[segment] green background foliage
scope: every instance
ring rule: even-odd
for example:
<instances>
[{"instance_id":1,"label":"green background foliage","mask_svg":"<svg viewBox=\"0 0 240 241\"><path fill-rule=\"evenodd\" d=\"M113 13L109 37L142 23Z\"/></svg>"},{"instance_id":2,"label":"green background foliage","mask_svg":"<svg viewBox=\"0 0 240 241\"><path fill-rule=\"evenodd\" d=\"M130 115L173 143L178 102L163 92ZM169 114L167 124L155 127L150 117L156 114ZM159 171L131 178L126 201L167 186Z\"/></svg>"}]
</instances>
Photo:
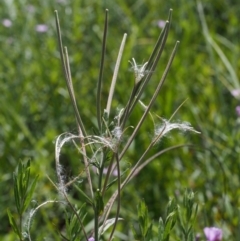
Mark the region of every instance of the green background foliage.
<instances>
[{"instance_id":1,"label":"green background foliage","mask_svg":"<svg viewBox=\"0 0 240 241\"><path fill-rule=\"evenodd\" d=\"M212 49L203 33L197 2L184 0L175 1L147 0L128 1L116 0L99 1L95 0L54 1L42 0L16 1L2 0L0 4L0 20L9 19L13 22L9 28L0 23L0 43L1 47L0 58L0 153L1 163L0 188L1 192L0 207L0 240L16 240L7 218L7 208L14 211L14 200L12 174L16 169L19 159L25 160L32 159L31 175L40 175L34 196L33 206L46 200L58 198L57 191L46 176L56 181L56 175L54 171L54 142L59 133L68 132L77 133L74 114L64 81L57 43L54 10L58 9L61 25L64 45L68 46L74 87L80 112L89 131L96 125L95 100L100 61L105 9L109 8L109 27L103 83L103 108L105 108L109 89L120 43L124 33L128 34L127 40L120 68L113 104L116 112L125 105L130 94L130 86L134 84L134 75L130 70L131 66L128 62L133 56L139 64L147 61L161 30L158 26L158 20L167 20L169 8L173 8L173 18L168 42L152 81L145 92L142 101L148 103L166 64L176 40L180 40L180 47L163 88L152 111L167 120L180 104L188 97L188 100L176 115L174 120L189 121L197 130L201 131L201 135L173 132L156 146L152 153L175 144L187 143L195 146L175 150L161 156L143 170L128 186L123 193L123 207L121 216L128 222L130 218L136 219L137 201L143 198L148 206L149 214L154 221L163 215L170 196L182 196L185 187L192 189L198 198L199 208L195 231L201 233L204 227L215 225L223 228L225 240L237 240L233 237L240 237L238 212L240 189L239 127L240 121L234 110L240 101L234 97L222 82L229 79L229 73L219 55ZM239 26L240 4L236 1L218 1L202 1L209 34L218 44L228 59L237 76L240 76L240 30ZM63 229L63 210L55 205L51 205L36 215L31 229L36 240L42 240L45 236L57 240L56 229ZM141 134L137 136L131 150L127 155L125 161L133 164L139 157L139 153L147 146L154 134L151 117L141 128ZM63 149L61 160L64 165L67 178L76 175L84 168L74 147L70 145ZM36 31L36 24L46 24L48 28L47 32L41 33ZM143 112L140 108L131 115L133 119L139 118ZM81 203L79 195L73 192L74 201Z\"/></svg>"}]
</instances>

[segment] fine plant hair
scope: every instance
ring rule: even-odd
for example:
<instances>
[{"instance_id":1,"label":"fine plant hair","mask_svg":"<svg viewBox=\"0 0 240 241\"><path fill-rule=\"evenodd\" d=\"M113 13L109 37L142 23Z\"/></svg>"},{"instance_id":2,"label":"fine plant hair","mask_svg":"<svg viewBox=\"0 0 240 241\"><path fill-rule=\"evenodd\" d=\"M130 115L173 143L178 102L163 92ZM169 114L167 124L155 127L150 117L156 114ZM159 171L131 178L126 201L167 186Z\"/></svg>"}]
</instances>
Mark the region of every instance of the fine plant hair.
<instances>
[{"instance_id":1,"label":"fine plant hair","mask_svg":"<svg viewBox=\"0 0 240 241\"><path fill-rule=\"evenodd\" d=\"M64 204L73 213L73 218L69 221L72 225L66 225L69 229L72 227L77 228L78 240L101 240L103 234L110 229L107 235L107 240L113 240L118 221L123 220L120 210L121 206L121 191L145 166L164 153L168 151L185 146L187 144L181 144L169 147L160 151L149 157L149 151L160 141L162 137L168 134L171 130L176 129L198 133L188 122L183 122L177 123L173 121L175 114L185 102L184 102L177 108L169 119L164 118L150 111L155 103L158 96L166 79L175 56L179 45L179 40L175 44L164 71L148 104L143 103L141 98L149 83L165 47L168 36L172 18L172 10L170 9L167 21L159 37L147 62L139 66L134 58L129 60L134 74L134 79L131 93L126 103L123 103L124 108L119 111L114 110L112 103L125 44L127 40L127 33L124 34L119 50L115 66L107 100L105 104L106 108L102 110L102 90L108 28L108 10L105 11L105 18L101 58L98 81L96 84L97 88L96 103L96 111L97 125L94 133L86 129L83 120L82 115L79 111L73 87L67 47L63 46L59 19L57 10L55 14L58 43L59 47L61 62L66 84L75 116L78 132L76 135L67 132L62 134L57 137L55 145L55 164L57 179L57 183L53 183L60 195L58 200L52 200L46 201L31 211L29 217L27 225L28 237L31 241L30 230L32 219L38 210L49 203ZM141 127L146 120L147 116L150 116L154 124L153 137L148 146L140 155L139 159L134 161L133 166L128 169L123 169L122 164L125 156L136 136L140 131ZM71 142L77 149L84 165L79 175L68 182L65 177L64 169L60 161L61 150L65 144ZM77 207L69 196L68 189L69 185L76 189L83 198L84 202L88 204L88 208L91 208L94 214L93 218L94 224L90 231L86 229L85 218L86 214L80 212L81 208ZM144 108L142 116L133 126L129 119L137 105ZM82 173L86 174L86 181L87 191L83 191L76 183ZM161 122L161 125L156 124L154 120L155 118ZM69 240L64 234L60 234L65 240ZM115 189L112 193L110 187L115 185ZM116 210L111 209L116 202ZM146 207L141 203L140 209ZM113 171L117 172L113 179ZM114 217L110 218L111 213L114 213ZM10 213L10 218L13 223L13 219ZM173 210L178 210L175 205ZM110 116L115 115L113 119ZM108 200L105 199L110 196Z\"/></svg>"},{"instance_id":2,"label":"fine plant hair","mask_svg":"<svg viewBox=\"0 0 240 241\"><path fill-rule=\"evenodd\" d=\"M31 231L30 233L31 223L32 221L34 216L39 209L48 204L49 204L53 203L66 205L66 202L54 200L49 200L47 201L46 201L42 203L35 208L30 211L30 212L26 226L27 230L27 236L29 240L29 241L33 240L31 238Z\"/></svg>"}]
</instances>

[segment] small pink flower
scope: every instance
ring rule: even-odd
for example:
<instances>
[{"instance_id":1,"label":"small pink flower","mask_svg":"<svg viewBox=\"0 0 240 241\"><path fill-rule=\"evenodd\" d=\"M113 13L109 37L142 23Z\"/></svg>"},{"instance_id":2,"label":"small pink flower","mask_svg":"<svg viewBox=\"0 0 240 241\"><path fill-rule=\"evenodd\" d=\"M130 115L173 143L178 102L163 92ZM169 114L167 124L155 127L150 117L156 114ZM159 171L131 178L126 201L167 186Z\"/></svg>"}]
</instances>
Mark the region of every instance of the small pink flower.
<instances>
[{"instance_id":1,"label":"small pink flower","mask_svg":"<svg viewBox=\"0 0 240 241\"><path fill-rule=\"evenodd\" d=\"M205 235L207 239L207 241L221 241L222 239L222 230L218 228L214 227L205 227L204 230Z\"/></svg>"},{"instance_id":2,"label":"small pink flower","mask_svg":"<svg viewBox=\"0 0 240 241\"><path fill-rule=\"evenodd\" d=\"M12 26L12 21L9 19L3 19L2 23L3 25L4 26L8 28Z\"/></svg>"},{"instance_id":3,"label":"small pink flower","mask_svg":"<svg viewBox=\"0 0 240 241\"><path fill-rule=\"evenodd\" d=\"M233 97L240 97L240 89L235 89L231 90L231 93Z\"/></svg>"},{"instance_id":4,"label":"small pink flower","mask_svg":"<svg viewBox=\"0 0 240 241\"><path fill-rule=\"evenodd\" d=\"M165 27L166 22L164 20L161 20L157 21L157 26L162 29L163 28Z\"/></svg>"},{"instance_id":5,"label":"small pink flower","mask_svg":"<svg viewBox=\"0 0 240 241\"><path fill-rule=\"evenodd\" d=\"M96 240L92 237L91 237L87 240L90 241L94 241Z\"/></svg>"},{"instance_id":6,"label":"small pink flower","mask_svg":"<svg viewBox=\"0 0 240 241\"><path fill-rule=\"evenodd\" d=\"M48 26L44 24L39 24L35 26L35 30L38 32L43 33L48 31Z\"/></svg>"}]
</instances>

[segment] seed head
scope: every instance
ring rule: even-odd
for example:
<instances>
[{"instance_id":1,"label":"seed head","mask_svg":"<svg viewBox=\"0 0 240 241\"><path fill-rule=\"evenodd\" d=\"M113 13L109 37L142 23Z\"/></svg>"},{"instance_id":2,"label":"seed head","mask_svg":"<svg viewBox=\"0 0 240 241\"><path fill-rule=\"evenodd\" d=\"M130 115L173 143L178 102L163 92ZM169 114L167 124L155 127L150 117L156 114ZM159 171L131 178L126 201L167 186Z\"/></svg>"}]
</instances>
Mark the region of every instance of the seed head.
<instances>
[{"instance_id":1,"label":"seed head","mask_svg":"<svg viewBox=\"0 0 240 241\"><path fill-rule=\"evenodd\" d=\"M142 65L137 65L135 60L136 59L132 58L132 61L128 61L131 63L133 71L134 71L135 77L135 84L139 83L140 82L147 72L146 67L148 63L149 62L146 62Z\"/></svg>"}]
</instances>

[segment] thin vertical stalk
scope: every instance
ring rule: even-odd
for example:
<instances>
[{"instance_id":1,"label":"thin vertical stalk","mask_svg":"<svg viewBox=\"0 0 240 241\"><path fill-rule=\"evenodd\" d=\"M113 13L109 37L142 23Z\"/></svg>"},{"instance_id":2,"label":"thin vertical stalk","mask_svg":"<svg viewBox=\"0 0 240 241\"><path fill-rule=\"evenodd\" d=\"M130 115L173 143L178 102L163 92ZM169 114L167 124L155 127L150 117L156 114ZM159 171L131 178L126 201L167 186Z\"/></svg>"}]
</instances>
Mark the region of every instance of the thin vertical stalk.
<instances>
[{"instance_id":1,"label":"thin vertical stalk","mask_svg":"<svg viewBox=\"0 0 240 241\"><path fill-rule=\"evenodd\" d=\"M116 159L117 169L117 184L118 182L117 189L117 195L118 199L117 204L117 209L116 213L115 222L111 233L109 239L109 241L111 241L113 235L115 231L119 216L120 211L121 199L120 193L121 191L121 181L120 170L120 166L119 161L120 163L118 151L115 155Z\"/></svg>"},{"instance_id":2,"label":"thin vertical stalk","mask_svg":"<svg viewBox=\"0 0 240 241\"><path fill-rule=\"evenodd\" d=\"M170 9L168 19L163 30L160 34L156 44L150 57L146 68L148 70L149 68L149 72L146 76L142 83L137 84L139 85L135 85L130 98L129 102L128 102L124 112L122 120L121 127L124 128L127 118L128 118L137 102L140 98L146 86L150 80L153 73L164 49L167 38L172 17L172 9ZM135 99L133 98L136 97Z\"/></svg>"},{"instance_id":3,"label":"thin vertical stalk","mask_svg":"<svg viewBox=\"0 0 240 241\"><path fill-rule=\"evenodd\" d=\"M150 64L148 63L152 63L149 72L144 80L140 85L135 87L132 93L132 102L129 101L127 105L121 125L121 126L123 129L127 119L131 113L137 102L140 98L143 92L151 78L152 74L153 73L160 58L162 53L168 36L169 28L169 21L166 21L166 24L163 30L160 35L152 53L148 62L147 69ZM135 100L134 98L135 96Z\"/></svg>"},{"instance_id":4,"label":"thin vertical stalk","mask_svg":"<svg viewBox=\"0 0 240 241\"><path fill-rule=\"evenodd\" d=\"M167 20L165 25L158 39L151 55L148 61L148 63L146 69L149 69L152 64L153 61L155 56L158 52L159 51L164 48L164 45L160 43L164 42L162 41L168 27L169 29L170 27L172 16L172 11L174 10L170 9L169 12L168 20ZM160 47L160 50L157 49Z\"/></svg>"},{"instance_id":5,"label":"thin vertical stalk","mask_svg":"<svg viewBox=\"0 0 240 241\"><path fill-rule=\"evenodd\" d=\"M85 132L86 134L86 131L83 132L80 125L78 125L79 132L80 138L80 144L81 144L84 155L83 156L86 173L90 189L91 195L93 198L93 189L92 185L91 176L89 169L89 165L86 156L86 149L85 147L83 133ZM68 75L68 81L69 87L71 90L72 96L72 100L76 109L77 109L76 100L75 96L72 82L70 66L69 62L68 55L67 47L64 47L65 58L66 62L66 68ZM78 124L78 121L77 122Z\"/></svg>"},{"instance_id":6,"label":"thin vertical stalk","mask_svg":"<svg viewBox=\"0 0 240 241\"><path fill-rule=\"evenodd\" d=\"M110 162L107 173L105 179L104 184L102 189L102 193L103 197L106 190L107 185L109 178L110 175L112 170L114 158L114 155L113 155Z\"/></svg>"},{"instance_id":7,"label":"thin vertical stalk","mask_svg":"<svg viewBox=\"0 0 240 241\"><path fill-rule=\"evenodd\" d=\"M131 106L133 102L137 92L140 86L140 83L136 83L138 84L134 85L133 89L128 102L124 110L123 116L121 120L121 129L124 129L125 125L129 115L129 111Z\"/></svg>"},{"instance_id":8,"label":"thin vertical stalk","mask_svg":"<svg viewBox=\"0 0 240 241\"><path fill-rule=\"evenodd\" d=\"M106 149L102 151L101 154L101 160L100 165L101 165L100 167L98 181L98 188L101 192L102 188L102 179L104 178L102 178L104 166L104 160L106 159L107 151Z\"/></svg>"},{"instance_id":9,"label":"thin vertical stalk","mask_svg":"<svg viewBox=\"0 0 240 241\"><path fill-rule=\"evenodd\" d=\"M105 19L104 30L103 37L102 50L101 61L99 73L99 78L97 86L97 96L96 105L97 113L97 117L98 127L100 131L101 129L101 93L102 86L103 70L105 56L106 46L107 33L108 29L108 9L106 9L105 14Z\"/></svg>"},{"instance_id":10,"label":"thin vertical stalk","mask_svg":"<svg viewBox=\"0 0 240 241\"><path fill-rule=\"evenodd\" d=\"M147 68L146 66L147 71L149 68L149 73L144 80L135 102L135 104L140 97L148 82L149 82L153 72L154 72L158 62L161 56L165 46L169 31L172 18L172 9L170 9L169 12L168 20L167 20L163 30L162 30L152 53L148 61Z\"/></svg>"},{"instance_id":11,"label":"thin vertical stalk","mask_svg":"<svg viewBox=\"0 0 240 241\"><path fill-rule=\"evenodd\" d=\"M128 141L124 147L121 153L119 158L121 160L123 156L132 142L141 126L150 110L157 97L162 86L166 78L172 63L178 47L179 41L177 41L172 53L169 60L162 77L154 93L152 98L143 115L137 125L133 132Z\"/></svg>"},{"instance_id":12,"label":"thin vertical stalk","mask_svg":"<svg viewBox=\"0 0 240 241\"><path fill-rule=\"evenodd\" d=\"M21 212L20 215L19 220L20 218L19 222L20 230L21 234L20 241L23 241L23 234L22 236L23 230L23 224L22 226L23 216Z\"/></svg>"},{"instance_id":13,"label":"thin vertical stalk","mask_svg":"<svg viewBox=\"0 0 240 241\"><path fill-rule=\"evenodd\" d=\"M80 126L79 128L80 139L80 143L82 147L83 157L86 173L87 177L90 190L91 195L92 199L93 197L94 199L93 188L92 182L91 175L89 168L89 163L87 159L86 149L83 136L81 130Z\"/></svg>"},{"instance_id":14,"label":"thin vertical stalk","mask_svg":"<svg viewBox=\"0 0 240 241\"><path fill-rule=\"evenodd\" d=\"M174 58L179 44L179 41L177 41L171 55L169 60L162 77L152 98L149 104L140 120L131 136L128 141L126 145L124 147L119 157L119 160L121 160L136 135L143 122L150 110L150 109L155 101L162 86L166 78ZM131 177L137 169L137 167L154 144L156 142L151 142L150 144L134 167L134 171L133 169L128 176L121 185L121 189L124 187L131 178ZM108 217L113 204L118 195L118 192L116 191L109 200L105 207L103 215L104 217L104 222L106 221Z\"/></svg>"},{"instance_id":15,"label":"thin vertical stalk","mask_svg":"<svg viewBox=\"0 0 240 241\"><path fill-rule=\"evenodd\" d=\"M110 89L108 98L106 110L109 117L110 114L110 110L113 96L116 83L116 81L118 73L121 60L125 44L126 40L127 34L125 33L122 40L118 55L116 63L112 80Z\"/></svg>"},{"instance_id":16,"label":"thin vertical stalk","mask_svg":"<svg viewBox=\"0 0 240 241\"><path fill-rule=\"evenodd\" d=\"M98 232L98 228L99 224L98 225L99 222L98 217L99 219L96 206L95 204L94 211L94 233L95 241L98 241L98 236L99 236Z\"/></svg>"},{"instance_id":17,"label":"thin vertical stalk","mask_svg":"<svg viewBox=\"0 0 240 241\"><path fill-rule=\"evenodd\" d=\"M97 203L95 203L94 210L94 227L95 241L98 241L99 237L99 212L101 207L99 207L98 202L100 202L99 198L101 199L103 198L102 191L102 178L104 166L104 160L106 159L107 151L106 149L101 152L101 156L100 167L98 181L98 190L96 194L95 195L95 199ZM100 193L101 197L100 197L96 195L99 195ZM102 203L102 200L101 201Z\"/></svg>"},{"instance_id":18,"label":"thin vertical stalk","mask_svg":"<svg viewBox=\"0 0 240 241\"><path fill-rule=\"evenodd\" d=\"M153 73L154 72L160 58L162 54L163 50L165 46L169 31L169 23L170 22L166 21L165 30L162 38L160 44L159 49L151 67L149 70L149 72L140 88L132 105L130 109L129 114L131 113L138 100L139 100L142 94L145 89L146 86L150 80Z\"/></svg>"},{"instance_id":19,"label":"thin vertical stalk","mask_svg":"<svg viewBox=\"0 0 240 241\"><path fill-rule=\"evenodd\" d=\"M66 83L70 97L74 110L76 118L78 124L82 130L83 135L86 136L86 132L80 115L78 110L77 105L75 101L74 93L72 90L71 78L70 75L68 65L69 67L69 63L66 64L64 56L62 41L61 34L60 25L59 21L58 14L57 10L55 10L55 14L57 31L58 40L60 53L62 66L65 77ZM66 61L68 61L68 58L66 58Z\"/></svg>"}]
</instances>

